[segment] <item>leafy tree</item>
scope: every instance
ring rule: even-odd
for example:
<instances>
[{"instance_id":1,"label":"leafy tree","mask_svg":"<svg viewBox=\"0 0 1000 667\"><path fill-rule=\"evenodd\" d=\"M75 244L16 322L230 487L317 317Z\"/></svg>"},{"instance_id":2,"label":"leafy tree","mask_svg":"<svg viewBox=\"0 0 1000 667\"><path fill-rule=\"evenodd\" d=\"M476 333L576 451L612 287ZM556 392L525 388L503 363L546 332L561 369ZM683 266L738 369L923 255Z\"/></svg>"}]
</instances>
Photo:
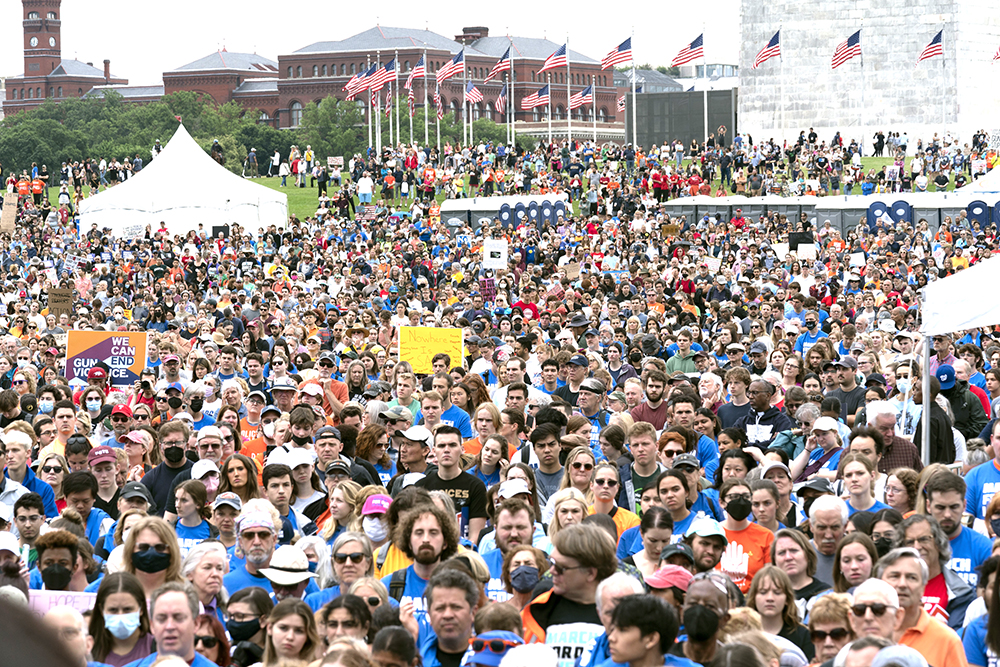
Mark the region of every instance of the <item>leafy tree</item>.
<instances>
[{"instance_id":1,"label":"leafy tree","mask_svg":"<svg viewBox=\"0 0 1000 667\"><path fill-rule=\"evenodd\" d=\"M355 102L342 100L329 96L318 104L311 102L304 107L301 123L298 132L300 148L311 145L318 159L322 161L329 156L349 156L361 151L367 142L367 129L364 125L364 119L359 107Z\"/></svg>"}]
</instances>

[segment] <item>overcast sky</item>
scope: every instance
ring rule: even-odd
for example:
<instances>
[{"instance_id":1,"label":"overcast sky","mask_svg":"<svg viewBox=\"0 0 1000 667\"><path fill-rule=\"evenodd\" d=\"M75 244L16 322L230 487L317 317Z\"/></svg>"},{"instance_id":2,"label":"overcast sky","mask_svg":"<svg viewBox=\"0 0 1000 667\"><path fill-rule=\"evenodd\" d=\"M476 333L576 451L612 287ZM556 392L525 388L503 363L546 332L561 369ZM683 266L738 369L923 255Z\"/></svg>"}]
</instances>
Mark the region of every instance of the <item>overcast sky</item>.
<instances>
[{"instance_id":1,"label":"overcast sky","mask_svg":"<svg viewBox=\"0 0 1000 667\"><path fill-rule=\"evenodd\" d=\"M162 74L222 48L236 52L255 52L274 60L316 41L340 40L378 24L396 27L427 28L449 38L461 33L463 26L488 26L492 35L543 36L561 44L569 34L570 48L598 60L635 30L634 51L637 62L667 66L679 49L705 30L706 57L711 62L736 63L739 34L739 0L711 0L712 24L703 28L704 6L699 3L655 3L591 4L597 11L587 15L585 3L568 12L569 3L546 4L531 0L467 3L458 11L433 11L437 18L429 22L426 17L431 6L456 10L456 2L299 2L251 0L172 0L168 3L145 0L109 4L95 0L62 0L62 57L93 63L100 69L105 58L111 59L112 72L135 85L161 84ZM0 76L23 74L22 5L18 0L0 1ZM379 14L370 13L377 5Z\"/></svg>"}]
</instances>

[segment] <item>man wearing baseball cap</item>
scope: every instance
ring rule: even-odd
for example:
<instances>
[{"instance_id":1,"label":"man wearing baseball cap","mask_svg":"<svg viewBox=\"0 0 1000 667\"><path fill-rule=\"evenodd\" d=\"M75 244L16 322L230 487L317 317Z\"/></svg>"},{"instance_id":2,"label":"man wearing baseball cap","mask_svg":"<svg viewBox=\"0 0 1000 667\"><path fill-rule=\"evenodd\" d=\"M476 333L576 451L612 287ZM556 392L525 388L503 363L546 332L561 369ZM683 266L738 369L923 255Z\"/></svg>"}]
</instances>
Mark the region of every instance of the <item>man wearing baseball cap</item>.
<instances>
[{"instance_id":1,"label":"man wearing baseball cap","mask_svg":"<svg viewBox=\"0 0 1000 667\"><path fill-rule=\"evenodd\" d=\"M103 511L116 521L119 515L118 505L119 493L117 482L118 467L116 450L106 446L100 446L92 449L88 455L88 464L90 471L97 480L98 493L92 506Z\"/></svg>"},{"instance_id":2,"label":"man wearing baseball cap","mask_svg":"<svg viewBox=\"0 0 1000 667\"><path fill-rule=\"evenodd\" d=\"M574 354L567 363L568 369L568 377L565 385L556 389L553 395L562 398L575 407L577 406L578 396L582 384L589 374L589 362L586 356L579 354Z\"/></svg>"},{"instance_id":3,"label":"man wearing baseball cap","mask_svg":"<svg viewBox=\"0 0 1000 667\"><path fill-rule=\"evenodd\" d=\"M118 404L111 410L110 420L112 424L113 435L103 441L102 445L116 449L124 449L124 443L123 436L132 430L133 413L130 407L124 404Z\"/></svg>"}]
</instances>

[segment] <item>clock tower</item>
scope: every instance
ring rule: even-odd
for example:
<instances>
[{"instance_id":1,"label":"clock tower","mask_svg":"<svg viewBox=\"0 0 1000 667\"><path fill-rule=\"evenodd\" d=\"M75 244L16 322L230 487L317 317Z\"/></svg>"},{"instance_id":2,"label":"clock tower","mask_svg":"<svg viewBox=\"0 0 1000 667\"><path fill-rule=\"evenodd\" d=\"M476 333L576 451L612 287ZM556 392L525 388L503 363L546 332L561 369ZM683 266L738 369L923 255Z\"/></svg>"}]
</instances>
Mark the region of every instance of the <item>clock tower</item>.
<instances>
[{"instance_id":1,"label":"clock tower","mask_svg":"<svg viewBox=\"0 0 1000 667\"><path fill-rule=\"evenodd\" d=\"M23 9L24 53L24 77L46 77L61 64L61 14L60 10L61 0L22 0Z\"/></svg>"}]
</instances>

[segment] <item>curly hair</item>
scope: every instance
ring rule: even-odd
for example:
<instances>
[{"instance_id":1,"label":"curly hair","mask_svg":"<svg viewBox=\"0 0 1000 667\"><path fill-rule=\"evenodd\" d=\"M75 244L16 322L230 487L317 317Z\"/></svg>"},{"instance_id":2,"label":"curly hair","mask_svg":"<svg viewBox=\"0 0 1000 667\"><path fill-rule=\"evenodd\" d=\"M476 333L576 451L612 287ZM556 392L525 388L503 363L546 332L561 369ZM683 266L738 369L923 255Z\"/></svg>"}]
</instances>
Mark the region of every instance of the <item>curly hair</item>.
<instances>
[{"instance_id":1,"label":"curly hair","mask_svg":"<svg viewBox=\"0 0 1000 667\"><path fill-rule=\"evenodd\" d=\"M415 560L415 556L410 539L415 523L421 518L429 514L436 518L444 538L444 546L439 558L442 563L456 553L459 545L459 536L458 525L454 518L432 503L413 508L401 516L393 534L393 542L410 560Z\"/></svg>"}]
</instances>

